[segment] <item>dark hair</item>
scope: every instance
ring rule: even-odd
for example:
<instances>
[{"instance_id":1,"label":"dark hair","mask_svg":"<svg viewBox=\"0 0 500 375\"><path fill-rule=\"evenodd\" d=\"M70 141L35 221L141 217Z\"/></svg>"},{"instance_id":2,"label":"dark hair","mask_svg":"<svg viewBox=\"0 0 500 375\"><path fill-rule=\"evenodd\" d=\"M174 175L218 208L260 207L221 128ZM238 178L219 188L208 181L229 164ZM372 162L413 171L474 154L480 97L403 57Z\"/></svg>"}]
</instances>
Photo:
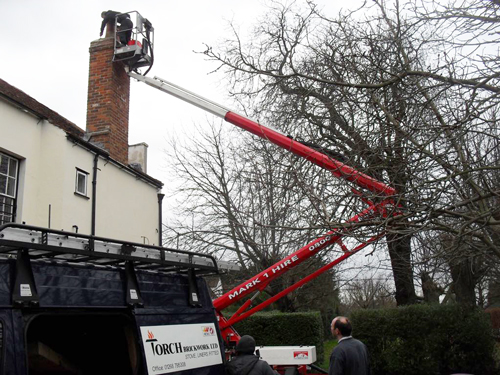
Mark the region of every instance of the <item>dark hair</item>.
<instances>
[{"instance_id":1,"label":"dark hair","mask_svg":"<svg viewBox=\"0 0 500 375\"><path fill-rule=\"evenodd\" d=\"M340 332L342 336L350 336L352 332L352 326L349 320L346 318L344 319L340 318L334 323L334 328L339 329Z\"/></svg>"}]
</instances>

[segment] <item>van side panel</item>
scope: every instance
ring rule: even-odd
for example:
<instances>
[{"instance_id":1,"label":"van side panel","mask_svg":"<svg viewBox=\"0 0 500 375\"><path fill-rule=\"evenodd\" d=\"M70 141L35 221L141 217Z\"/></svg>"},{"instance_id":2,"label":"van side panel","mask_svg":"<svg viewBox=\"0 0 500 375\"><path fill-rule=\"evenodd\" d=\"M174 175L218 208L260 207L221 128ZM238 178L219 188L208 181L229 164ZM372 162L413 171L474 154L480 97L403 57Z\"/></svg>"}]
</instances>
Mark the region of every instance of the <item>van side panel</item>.
<instances>
[{"instance_id":1,"label":"van side panel","mask_svg":"<svg viewBox=\"0 0 500 375\"><path fill-rule=\"evenodd\" d=\"M22 375L26 374L26 358L25 353L23 321L21 312L19 310L7 309L0 309L0 322L2 325L2 342L0 368L0 374L5 375Z\"/></svg>"},{"instance_id":2,"label":"van side panel","mask_svg":"<svg viewBox=\"0 0 500 375\"><path fill-rule=\"evenodd\" d=\"M193 308L189 306L188 301L189 286L187 277L180 275L166 275L138 272L137 277L144 301L144 306L149 307L178 308L185 307ZM204 307L213 307L212 303L205 280L201 278L197 278L197 285L199 302Z\"/></svg>"},{"instance_id":3,"label":"van side panel","mask_svg":"<svg viewBox=\"0 0 500 375\"><path fill-rule=\"evenodd\" d=\"M125 280L123 272L116 269L109 269L90 266L85 267L79 266L73 266L65 264L56 264L38 263L32 262L32 268L41 307L125 307Z\"/></svg>"},{"instance_id":4,"label":"van side panel","mask_svg":"<svg viewBox=\"0 0 500 375\"><path fill-rule=\"evenodd\" d=\"M205 280L197 277L198 297L201 307L191 307L188 303L188 296L189 290L188 281L185 276L177 275L166 278L162 275L138 274L138 279L143 296L145 308L138 308L134 311L143 353L143 362L147 368L147 362L145 357L146 351L152 350L148 343L145 347L146 337L141 337L141 327L185 325L187 331L190 325L199 326L214 324L216 339L218 342L218 349L220 353L220 364L168 373L174 375L224 375L224 346L213 306ZM184 337L176 337L174 341L183 342ZM168 355L165 355L167 363Z\"/></svg>"},{"instance_id":5,"label":"van side panel","mask_svg":"<svg viewBox=\"0 0 500 375\"><path fill-rule=\"evenodd\" d=\"M23 318L22 311L17 309L12 310L12 324L13 328L12 332L13 344L15 358L16 370L16 374L27 374L27 360L26 353L27 349L25 345L25 327Z\"/></svg>"},{"instance_id":6,"label":"van side panel","mask_svg":"<svg viewBox=\"0 0 500 375\"><path fill-rule=\"evenodd\" d=\"M12 286L11 286L13 271L15 264L14 262L1 262L0 265L0 306L6 306L10 307L12 305L11 298L11 290Z\"/></svg>"},{"instance_id":7,"label":"van side panel","mask_svg":"<svg viewBox=\"0 0 500 375\"><path fill-rule=\"evenodd\" d=\"M3 326L3 350L0 375L28 375L28 359L27 336L28 332L41 342L50 334L38 329L44 325L39 323L36 330L30 323L38 317L46 316L61 317L61 327L56 327L52 338L62 336L74 317L76 324L84 322L89 323L89 319L102 319L96 322L96 326L100 327L106 316L126 315L131 318L131 329L136 328L136 332L130 337L135 337L138 353L139 375L160 374L148 367L146 350L152 351L151 341L146 343L148 337L143 337L145 331L151 330L161 338L162 332L168 333L175 329L181 329L175 340L183 344L182 358L186 360L186 370L167 373L174 375L224 375L224 346L207 284L204 279L197 277L196 281L199 306L190 306L189 301L190 290L187 276L182 274L165 274L135 269L136 277L144 306L128 306L126 300L127 277L124 268L51 262L32 260L31 267L39 300L39 305L13 306L12 293L16 270L15 260L0 261L0 321ZM211 350L205 352L206 356L193 355L197 343L195 337L200 331L202 335L200 342L207 339ZM93 329L92 333L99 342L107 339L105 329L96 333ZM190 368L194 360L188 354L197 358L196 367ZM184 330L197 333L184 335ZM64 348L76 346L73 342ZM47 317L39 322L49 322Z\"/></svg>"}]
</instances>

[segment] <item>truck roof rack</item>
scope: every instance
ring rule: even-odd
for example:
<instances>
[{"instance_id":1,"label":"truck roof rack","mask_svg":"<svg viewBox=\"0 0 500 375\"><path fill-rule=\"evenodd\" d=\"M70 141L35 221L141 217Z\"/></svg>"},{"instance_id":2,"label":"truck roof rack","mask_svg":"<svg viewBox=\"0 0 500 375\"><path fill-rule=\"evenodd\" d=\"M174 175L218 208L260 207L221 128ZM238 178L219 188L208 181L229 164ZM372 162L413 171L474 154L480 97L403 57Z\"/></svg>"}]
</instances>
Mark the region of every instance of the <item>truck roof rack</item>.
<instances>
[{"instance_id":1,"label":"truck roof rack","mask_svg":"<svg viewBox=\"0 0 500 375\"><path fill-rule=\"evenodd\" d=\"M0 226L0 255L15 256L19 250L28 251L30 259L47 259L55 261L74 263L82 263L106 266L125 266L127 262L133 262L135 270L153 270L158 272L175 273L182 273L192 270L198 275L215 274L219 273L219 269L232 270L239 270L238 266L230 262L216 261L214 257L206 254L129 242L106 238L13 223L9 223Z\"/></svg>"}]
</instances>

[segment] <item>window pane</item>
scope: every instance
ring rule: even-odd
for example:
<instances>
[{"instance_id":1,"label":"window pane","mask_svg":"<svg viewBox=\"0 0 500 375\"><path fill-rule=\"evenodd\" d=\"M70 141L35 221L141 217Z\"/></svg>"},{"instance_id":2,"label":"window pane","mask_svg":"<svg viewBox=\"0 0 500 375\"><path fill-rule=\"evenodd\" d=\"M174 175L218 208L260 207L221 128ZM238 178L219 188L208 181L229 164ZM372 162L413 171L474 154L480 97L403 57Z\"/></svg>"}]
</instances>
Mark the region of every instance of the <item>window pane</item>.
<instances>
[{"instance_id":1,"label":"window pane","mask_svg":"<svg viewBox=\"0 0 500 375\"><path fill-rule=\"evenodd\" d=\"M14 200L10 198L0 196L0 224L8 223L13 221L13 208Z\"/></svg>"},{"instance_id":2,"label":"window pane","mask_svg":"<svg viewBox=\"0 0 500 375\"><path fill-rule=\"evenodd\" d=\"M77 192L81 193L82 194L86 194L86 175L81 173L77 173Z\"/></svg>"},{"instance_id":3,"label":"window pane","mask_svg":"<svg viewBox=\"0 0 500 375\"><path fill-rule=\"evenodd\" d=\"M7 177L1 174L0 175L0 194L5 194L7 190Z\"/></svg>"},{"instance_id":4,"label":"window pane","mask_svg":"<svg viewBox=\"0 0 500 375\"><path fill-rule=\"evenodd\" d=\"M10 198L7 198L7 203L8 205L6 210L9 215L10 215L12 221L12 216L14 212L14 200Z\"/></svg>"},{"instance_id":5,"label":"window pane","mask_svg":"<svg viewBox=\"0 0 500 375\"><path fill-rule=\"evenodd\" d=\"M0 154L0 174L7 174L8 164L8 160L10 159L4 155Z\"/></svg>"},{"instance_id":6,"label":"window pane","mask_svg":"<svg viewBox=\"0 0 500 375\"><path fill-rule=\"evenodd\" d=\"M15 178L17 174L17 163L18 163L16 159L14 159L10 158L9 169L9 176Z\"/></svg>"},{"instance_id":7,"label":"window pane","mask_svg":"<svg viewBox=\"0 0 500 375\"><path fill-rule=\"evenodd\" d=\"M13 199L5 197L2 197L1 201L0 199L0 206L3 214L11 214L13 209Z\"/></svg>"},{"instance_id":8,"label":"window pane","mask_svg":"<svg viewBox=\"0 0 500 375\"><path fill-rule=\"evenodd\" d=\"M7 193L6 193L8 196L15 197L15 193L16 181L14 178L10 178L10 176L7 181Z\"/></svg>"}]
</instances>

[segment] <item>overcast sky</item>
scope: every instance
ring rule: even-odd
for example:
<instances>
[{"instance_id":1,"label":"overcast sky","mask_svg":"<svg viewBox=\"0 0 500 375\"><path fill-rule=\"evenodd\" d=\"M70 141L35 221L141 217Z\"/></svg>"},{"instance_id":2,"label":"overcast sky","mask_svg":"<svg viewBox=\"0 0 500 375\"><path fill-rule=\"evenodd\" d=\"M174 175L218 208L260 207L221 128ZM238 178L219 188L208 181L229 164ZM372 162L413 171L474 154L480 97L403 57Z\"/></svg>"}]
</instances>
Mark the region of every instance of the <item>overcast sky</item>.
<instances>
[{"instance_id":1,"label":"overcast sky","mask_svg":"<svg viewBox=\"0 0 500 375\"><path fill-rule=\"evenodd\" d=\"M258 1L213 0L209 1L130 1L20 0L0 0L2 47L0 62L0 77L81 127L85 129L89 55L88 51L91 41L99 38L102 11L110 9L122 12L136 10L151 21L155 29L155 64L148 76L159 76L207 97L224 100L223 85L217 83L216 77L209 75L212 65L192 51L203 51L203 43L212 43L226 34L227 20L241 18L241 22L254 19L258 13ZM203 112L142 84L132 80L131 88L129 144L145 142L149 145L149 174L158 179L166 180L162 173L164 141L168 132L177 129L185 129L187 125L207 118Z\"/></svg>"},{"instance_id":2,"label":"overcast sky","mask_svg":"<svg viewBox=\"0 0 500 375\"><path fill-rule=\"evenodd\" d=\"M91 41L99 39L102 10L112 10L126 12L136 10L151 21L155 29L155 63L148 76L152 77L156 75L228 107L232 107L225 95L226 91L224 77L209 74L215 67L194 51L203 51L205 42L212 46L229 35L228 22L233 21L241 31L249 30L266 10L265 0L143 0L139 1L65 0L0 0L1 32L0 77L85 130L89 55L88 51ZM166 140L171 132L182 133L194 129L193 124L202 124L213 117L201 110L141 83L131 81L129 144L144 142L148 144L148 174L164 182L167 192L170 180L166 170L164 150L167 146ZM330 15L346 5L342 0L317 0L321 7L325 7ZM352 0L346 6L358 1Z\"/></svg>"},{"instance_id":3,"label":"overcast sky","mask_svg":"<svg viewBox=\"0 0 500 375\"><path fill-rule=\"evenodd\" d=\"M0 66L0 77L81 127L85 129L89 55L88 51L91 41L99 38L102 11L108 9L124 12L136 10L151 21L155 29L155 63L148 76L159 76L219 103L231 107L225 96L225 85L223 77L209 74L215 66L193 51L203 51L205 43L213 45L229 34L228 21L234 21L242 31L248 30L265 11L265 0L175 0L107 1L95 0L0 0L0 13L2 17L0 28L2 36ZM149 174L165 182L168 178L165 173L163 152L169 132L191 129L193 123L201 123L211 116L203 111L138 82L131 81L129 144L145 142L149 145ZM327 4L331 8L338 8L343 2L338 0L321 0L317 3Z\"/></svg>"}]
</instances>

